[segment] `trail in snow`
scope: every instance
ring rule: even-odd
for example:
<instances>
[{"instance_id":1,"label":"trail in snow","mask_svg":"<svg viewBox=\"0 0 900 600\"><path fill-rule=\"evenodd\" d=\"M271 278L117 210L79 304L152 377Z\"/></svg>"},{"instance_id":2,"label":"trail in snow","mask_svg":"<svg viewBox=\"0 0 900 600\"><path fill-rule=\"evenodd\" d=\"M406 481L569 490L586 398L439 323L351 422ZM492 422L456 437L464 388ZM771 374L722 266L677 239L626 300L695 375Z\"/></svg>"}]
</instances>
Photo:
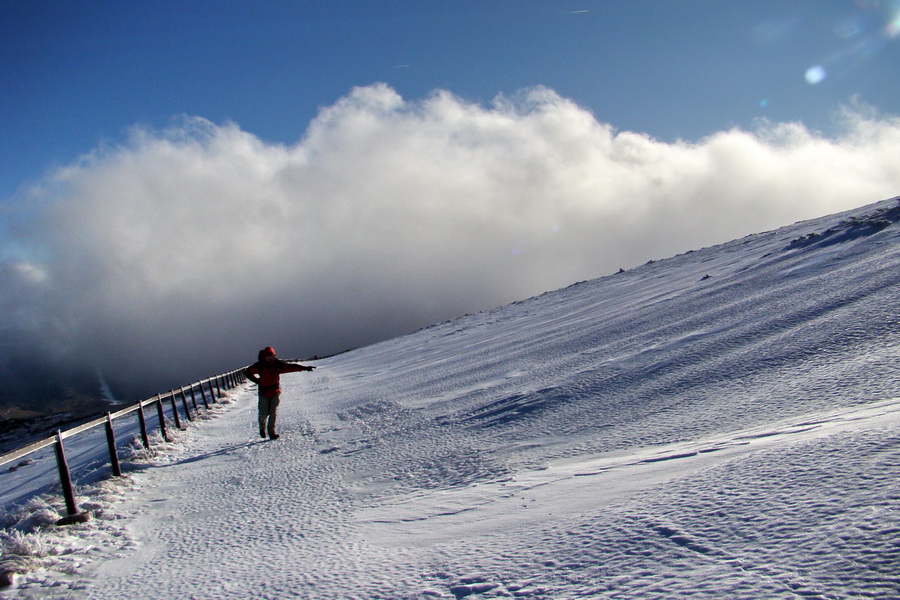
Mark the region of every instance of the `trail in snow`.
<instances>
[{"instance_id":1,"label":"trail in snow","mask_svg":"<svg viewBox=\"0 0 900 600\"><path fill-rule=\"evenodd\" d=\"M353 512L335 467L327 461L319 460L321 453L303 422L286 414L282 421L286 431L283 438L274 443L250 436L255 430L255 403L247 393L233 410L204 429L182 459L152 473L144 499L133 504L138 517L133 527L147 537L137 555L103 563L97 573L98 584L91 587L91 598L120 598L140 594L147 581L154 581L157 597L185 597L186 590L201 595L213 588L221 598L285 597L297 588L312 589L324 584L336 586L347 585L341 575L354 564L354 534L347 524ZM302 572L294 572L298 563L304 565ZM237 552L222 552L237 547Z\"/></svg>"},{"instance_id":2,"label":"trail in snow","mask_svg":"<svg viewBox=\"0 0 900 600\"><path fill-rule=\"evenodd\" d=\"M823 599L900 597L900 322L900 233L893 201L692 253L422 330L414 334L318 362L315 373L284 376L279 441L257 439L253 390L247 388L214 418L193 425L170 460L132 472L116 502L71 537L98 543L74 557L70 571L41 569L20 577L0 598L120 598L147 594L160 599L584 598Z\"/></svg>"}]
</instances>

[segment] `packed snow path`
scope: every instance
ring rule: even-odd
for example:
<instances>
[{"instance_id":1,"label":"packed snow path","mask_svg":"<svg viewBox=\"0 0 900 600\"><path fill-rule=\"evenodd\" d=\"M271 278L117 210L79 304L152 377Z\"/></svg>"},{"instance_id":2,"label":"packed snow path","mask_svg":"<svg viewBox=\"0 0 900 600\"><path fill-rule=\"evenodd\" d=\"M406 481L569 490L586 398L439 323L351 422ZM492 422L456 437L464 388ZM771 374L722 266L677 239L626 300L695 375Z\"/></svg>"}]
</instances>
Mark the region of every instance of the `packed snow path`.
<instances>
[{"instance_id":1,"label":"packed snow path","mask_svg":"<svg viewBox=\"0 0 900 600\"><path fill-rule=\"evenodd\" d=\"M301 589L314 598L320 589L333 591L350 589L360 568L360 549L364 541L350 526L353 510L335 463L323 459L309 429L293 411L284 410L283 438L273 443L248 436L255 430L255 402L250 394L244 394L232 411L207 425L189 444L183 458L151 474L138 475L137 480L147 487L140 501L134 503L136 537L142 537L137 554L100 565L96 584L90 587L91 598L139 597L152 580L155 598L278 598L294 596Z\"/></svg>"},{"instance_id":2,"label":"packed snow path","mask_svg":"<svg viewBox=\"0 0 900 600\"><path fill-rule=\"evenodd\" d=\"M465 318L316 363L316 372L285 376L278 441L257 438L253 390L247 387L218 417L193 426L170 460L130 475L134 488L109 511L122 519L98 522L111 530L109 543L66 573L38 571L22 576L2 598L112 598L205 599L608 598L799 599L900 598L900 212L896 200L693 253ZM86 536L97 523L71 533Z\"/></svg>"}]
</instances>

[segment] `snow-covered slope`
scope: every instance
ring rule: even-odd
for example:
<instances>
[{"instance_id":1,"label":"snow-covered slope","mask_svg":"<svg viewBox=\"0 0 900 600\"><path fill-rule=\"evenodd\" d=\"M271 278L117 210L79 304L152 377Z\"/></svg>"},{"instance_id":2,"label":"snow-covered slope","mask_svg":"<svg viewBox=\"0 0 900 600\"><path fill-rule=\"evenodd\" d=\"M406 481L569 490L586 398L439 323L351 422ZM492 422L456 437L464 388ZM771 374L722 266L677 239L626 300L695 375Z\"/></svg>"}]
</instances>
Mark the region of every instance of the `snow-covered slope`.
<instances>
[{"instance_id":1,"label":"snow-covered slope","mask_svg":"<svg viewBox=\"0 0 900 600\"><path fill-rule=\"evenodd\" d=\"M255 392L247 387L227 409L190 430L182 443L120 484L113 503L97 492L98 519L52 538L60 549L0 597L122 598L148 594L154 598L708 598L900 598L900 218L900 204L893 200L690 253L421 330L413 334L321 361L313 374L285 375L280 424L283 437L272 443L255 438Z\"/></svg>"}]
</instances>

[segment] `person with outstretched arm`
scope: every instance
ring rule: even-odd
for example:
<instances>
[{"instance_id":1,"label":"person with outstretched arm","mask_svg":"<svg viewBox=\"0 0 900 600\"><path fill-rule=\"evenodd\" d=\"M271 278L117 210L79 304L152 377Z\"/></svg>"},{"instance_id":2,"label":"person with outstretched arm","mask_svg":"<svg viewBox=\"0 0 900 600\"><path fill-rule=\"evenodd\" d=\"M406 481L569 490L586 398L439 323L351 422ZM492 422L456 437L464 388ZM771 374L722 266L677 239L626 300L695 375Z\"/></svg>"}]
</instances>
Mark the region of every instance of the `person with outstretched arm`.
<instances>
[{"instance_id":1,"label":"person with outstretched arm","mask_svg":"<svg viewBox=\"0 0 900 600\"><path fill-rule=\"evenodd\" d=\"M285 362L277 358L274 349L269 346L259 352L257 362L246 368L245 373L248 379L258 385L258 413L260 437L274 440L279 438L276 429L277 409L280 402L280 374L303 371L313 371L315 367Z\"/></svg>"}]
</instances>

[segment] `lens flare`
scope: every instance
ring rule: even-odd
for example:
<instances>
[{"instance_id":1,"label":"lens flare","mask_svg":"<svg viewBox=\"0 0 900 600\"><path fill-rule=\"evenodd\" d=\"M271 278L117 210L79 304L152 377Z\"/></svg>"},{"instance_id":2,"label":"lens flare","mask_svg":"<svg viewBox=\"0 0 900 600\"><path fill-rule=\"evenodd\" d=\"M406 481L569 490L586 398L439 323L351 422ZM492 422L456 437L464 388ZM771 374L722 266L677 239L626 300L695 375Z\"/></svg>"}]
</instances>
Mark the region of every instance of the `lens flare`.
<instances>
[{"instance_id":1,"label":"lens flare","mask_svg":"<svg viewBox=\"0 0 900 600\"><path fill-rule=\"evenodd\" d=\"M900 0L857 0L856 4L860 11L855 17L842 19L832 27L836 38L841 41L841 46L805 72L805 79L811 85L817 85L827 78L838 79L856 70L874 57L896 38L900 37Z\"/></svg>"},{"instance_id":2,"label":"lens flare","mask_svg":"<svg viewBox=\"0 0 900 600\"><path fill-rule=\"evenodd\" d=\"M887 37L892 39L900 36L900 9L895 14L893 19L886 25L885 29L885 33Z\"/></svg>"},{"instance_id":3,"label":"lens flare","mask_svg":"<svg viewBox=\"0 0 900 600\"><path fill-rule=\"evenodd\" d=\"M823 81L827 77L827 73L825 69L822 65L815 65L807 70L805 76L807 82L812 85L815 85Z\"/></svg>"}]
</instances>

